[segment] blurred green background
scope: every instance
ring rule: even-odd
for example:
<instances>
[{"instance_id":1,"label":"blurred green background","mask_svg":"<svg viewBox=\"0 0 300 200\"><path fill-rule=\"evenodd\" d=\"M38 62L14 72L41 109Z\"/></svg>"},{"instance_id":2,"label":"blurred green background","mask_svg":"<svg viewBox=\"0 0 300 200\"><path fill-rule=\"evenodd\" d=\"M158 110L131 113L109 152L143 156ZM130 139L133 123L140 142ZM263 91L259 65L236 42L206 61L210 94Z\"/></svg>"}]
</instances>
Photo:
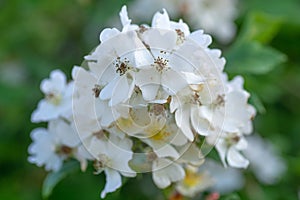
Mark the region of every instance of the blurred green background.
<instances>
[{"instance_id":1,"label":"blurred green background","mask_svg":"<svg viewBox=\"0 0 300 200\"><path fill-rule=\"evenodd\" d=\"M88 54L99 42L99 32L107 25L110 18L117 16L122 5L133 1L99 0L46 0L42 1L34 0L0 0L0 175L0 199L15 200L33 200L42 199L41 194L42 184L47 172L27 162L27 149L31 141L29 134L32 129L47 124L31 124L30 116L42 95L39 89L40 80L49 76L50 71L58 68L64 71L69 77L73 65L80 65L84 55ZM226 70L230 75L241 74L245 77L246 87L252 94L251 102L257 107L258 114L255 120L255 131L272 142L287 164L287 170L279 182L273 185L260 184L249 170L245 174L247 179L245 187L233 196L226 196L221 199L264 199L268 200L283 199L298 199L298 192L300 188L300 42L300 0L241 0L239 5L240 11L239 17L236 21L238 28L237 39L227 46L214 42L213 47L221 48L228 61ZM55 200L66 199L99 199L99 194L104 182L104 176L94 176L91 169L86 173L75 173L58 184L50 198ZM127 181L119 192L108 195L108 199L151 199L162 198L161 192L155 188L148 175L144 175L142 181L140 176L136 179Z\"/></svg>"}]
</instances>

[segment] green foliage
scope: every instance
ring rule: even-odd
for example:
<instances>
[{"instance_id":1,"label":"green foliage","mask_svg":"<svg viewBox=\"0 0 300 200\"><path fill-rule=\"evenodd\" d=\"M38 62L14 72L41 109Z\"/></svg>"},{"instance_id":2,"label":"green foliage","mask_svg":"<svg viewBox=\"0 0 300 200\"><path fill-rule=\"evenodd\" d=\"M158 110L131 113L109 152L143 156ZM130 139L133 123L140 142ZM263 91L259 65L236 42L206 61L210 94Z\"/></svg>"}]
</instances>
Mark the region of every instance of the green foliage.
<instances>
[{"instance_id":1,"label":"green foliage","mask_svg":"<svg viewBox=\"0 0 300 200\"><path fill-rule=\"evenodd\" d=\"M244 42L241 44L233 47L226 55L227 62L227 66L226 71L232 74L244 74L242 75L251 74L265 74L271 71L277 66L286 60L286 56L273 48L264 46L257 42Z\"/></svg>"},{"instance_id":2,"label":"green foliage","mask_svg":"<svg viewBox=\"0 0 300 200\"><path fill-rule=\"evenodd\" d=\"M277 34L282 24L283 20L281 17L278 17L264 13L258 12L253 12L249 13L245 20L243 24L243 28L240 32L237 41L239 42L244 41L242 42L256 41L265 44L271 41Z\"/></svg>"},{"instance_id":3,"label":"green foliage","mask_svg":"<svg viewBox=\"0 0 300 200\"><path fill-rule=\"evenodd\" d=\"M57 184L63 179L67 176L75 172L79 171L79 163L76 161L70 161L66 163L65 163L62 168L58 171L49 173L44 181L42 190L42 194L43 198L47 198L51 195L52 191Z\"/></svg>"}]
</instances>

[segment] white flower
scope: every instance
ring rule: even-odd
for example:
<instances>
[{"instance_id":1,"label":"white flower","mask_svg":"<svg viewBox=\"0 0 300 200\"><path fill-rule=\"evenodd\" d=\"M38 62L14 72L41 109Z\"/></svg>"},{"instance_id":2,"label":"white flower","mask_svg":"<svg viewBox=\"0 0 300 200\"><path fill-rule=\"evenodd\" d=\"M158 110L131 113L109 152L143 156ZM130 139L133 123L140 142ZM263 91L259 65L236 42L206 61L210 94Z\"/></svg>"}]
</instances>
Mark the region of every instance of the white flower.
<instances>
[{"instance_id":1,"label":"white flower","mask_svg":"<svg viewBox=\"0 0 300 200\"><path fill-rule=\"evenodd\" d=\"M32 113L31 120L33 122L38 122L47 121L55 119L59 117L63 117L69 120L72 114L72 104L71 104L73 88L73 83L71 82L67 84L65 74L59 70L55 70L50 73L50 78L42 81L40 87L45 96L45 98L40 101L36 110Z\"/></svg>"},{"instance_id":2,"label":"white flower","mask_svg":"<svg viewBox=\"0 0 300 200\"><path fill-rule=\"evenodd\" d=\"M273 184L282 176L286 169L286 165L282 158L277 154L272 143L265 140L256 134L252 136L247 137L248 144L248 148L243 151L243 152L250 162L250 168L254 173L258 180L266 184Z\"/></svg>"},{"instance_id":3,"label":"white flower","mask_svg":"<svg viewBox=\"0 0 300 200\"><path fill-rule=\"evenodd\" d=\"M235 133L227 134L228 133L223 133L223 134L218 137L220 137L217 142L216 147L222 162L223 162L224 166L227 166L227 164L233 167L240 168L247 168L249 164L249 161L239 152L246 149L247 147L247 142L244 137Z\"/></svg>"},{"instance_id":4,"label":"white flower","mask_svg":"<svg viewBox=\"0 0 300 200\"><path fill-rule=\"evenodd\" d=\"M227 87L225 94L217 99L217 104L220 106L214 107L204 107L205 111L203 116L207 116L206 119L212 124L210 124L213 129L212 134L209 135L208 140L210 144L216 144L216 148L219 154L225 167L227 162L231 167L245 168L248 166L249 162L239 151L246 149L247 143L243 135L246 134L250 134L252 131L252 125L251 121L255 114L255 109L247 103L248 99L250 95L243 89L243 81L242 77L235 77L232 81L228 82L225 76L224 82Z\"/></svg>"},{"instance_id":5,"label":"white flower","mask_svg":"<svg viewBox=\"0 0 300 200\"><path fill-rule=\"evenodd\" d=\"M195 146L197 145L193 143L188 143L184 145L178 148L177 148L180 154L180 158L176 161L179 163L186 164L188 164L192 166L199 166L203 164L205 160L204 157L204 156L199 148L199 147Z\"/></svg>"},{"instance_id":6,"label":"white flower","mask_svg":"<svg viewBox=\"0 0 300 200\"><path fill-rule=\"evenodd\" d=\"M152 171L153 169L152 175L154 183L160 188L164 188L168 187L171 183L176 182L182 180L185 176L185 172L181 165L178 164L168 159L164 158L159 158L153 161Z\"/></svg>"},{"instance_id":7,"label":"white flower","mask_svg":"<svg viewBox=\"0 0 300 200\"><path fill-rule=\"evenodd\" d=\"M131 136L138 138L142 141L147 144L151 147L158 157L166 157L179 158L179 155L175 147L184 145L188 142L187 139L180 129L177 127L174 119L170 117L171 115L165 107L161 104L154 103L149 105L149 107L140 107L135 109L131 109L128 118L120 118L116 124L119 129Z\"/></svg>"},{"instance_id":8,"label":"white flower","mask_svg":"<svg viewBox=\"0 0 300 200\"><path fill-rule=\"evenodd\" d=\"M75 87L73 98L74 120L76 125L76 127L79 132L82 139L87 137L96 132L102 129L102 127L107 127L111 125L119 116L118 112L113 110L117 108L109 106L108 100L102 100L99 98L101 92L103 88L104 83L99 81L96 76L92 73L85 70L79 67L74 67L72 73L74 81Z\"/></svg>"},{"instance_id":9,"label":"white flower","mask_svg":"<svg viewBox=\"0 0 300 200\"><path fill-rule=\"evenodd\" d=\"M187 16L189 22L196 28L202 28L207 32L213 34L218 39L222 42L226 43L230 41L234 36L236 31L236 27L234 21L237 15L237 0L188 0L183 2L186 8L186 12L183 14Z\"/></svg>"},{"instance_id":10,"label":"white flower","mask_svg":"<svg viewBox=\"0 0 300 200\"><path fill-rule=\"evenodd\" d=\"M213 160L209 159L207 159L205 163L201 166L202 169L207 171L212 180L213 184L211 185L210 190L219 192L219 193L223 194L227 194L238 190L244 187L244 185L245 181L241 170L234 168L229 167L225 168L220 164Z\"/></svg>"},{"instance_id":11,"label":"white flower","mask_svg":"<svg viewBox=\"0 0 300 200\"><path fill-rule=\"evenodd\" d=\"M76 147L80 146L80 141L78 136L71 126L62 120L55 120L49 122L48 129L40 128L36 129L32 131L31 136L33 143L30 145L28 150L30 154L29 159L28 157L29 162L37 164L39 166L45 165L45 169L48 170L58 171L61 167L65 159L75 154L76 154Z\"/></svg>"},{"instance_id":12,"label":"white flower","mask_svg":"<svg viewBox=\"0 0 300 200\"><path fill-rule=\"evenodd\" d=\"M201 100L201 96L197 92L192 90L190 87L186 87L185 89L180 92L175 96L171 99L170 108L171 112L175 112L175 117L177 125L183 132L190 141L194 141L194 137L193 128L198 134L206 136L209 134L210 123L210 120L205 118L201 116L201 112L200 107L202 104Z\"/></svg>"},{"instance_id":13,"label":"white flower","mask_svg":"<svg viewBox=\"0 0 300 200\"><path fill-rule=\"evenodd\" d=\"M96 164L94 165L96 168L96 174L100 173L104 170L106 177L106 184L101 194L101 198L105 197L107 193L113 192L121 186L121 175L128 177L133 177L137 174L129 167L128 163L132 158L133 152L131 151L132 143L130 139L125 138L121 139L110 134L109 139L99 139L96 137L92 140L90 145L91 146L87 147L89 151L93 156L96 160Z\"/></svg>"},{"instance_id":14,"label":"white flower","mask_svg":"<svg viewBox=\"0 0 300 200\"><path fill-rule=\"evenodd\" d=\"M191 166L188 165L185 169L185 175L184 179L177 183L176 186L176 190L181 194L188 197L193 197L200 192L205 190L209 188L213 184L213 180L212 179L208 173L204 171L200 171L199 168Z\"/></svg>"}]
</instances>

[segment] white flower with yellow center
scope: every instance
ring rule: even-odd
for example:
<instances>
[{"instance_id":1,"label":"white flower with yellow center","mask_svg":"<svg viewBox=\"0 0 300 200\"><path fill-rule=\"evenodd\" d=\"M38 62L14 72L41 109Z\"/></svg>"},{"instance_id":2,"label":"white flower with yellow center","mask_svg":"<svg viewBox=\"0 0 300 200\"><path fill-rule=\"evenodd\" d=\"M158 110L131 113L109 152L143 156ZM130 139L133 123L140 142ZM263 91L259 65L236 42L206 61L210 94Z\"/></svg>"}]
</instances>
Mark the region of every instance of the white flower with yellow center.
<instances>
[{"instance_id":1,"label":"white flower with yellow center","mask_svg":"<svg viewBox=\"0 0 300 200\"><path fill-rule=\"evenodd\" d=\"M41 128L36 129L32 131L31 136L33 143L30 145L28 150L30 155L28 159L30 163L34 163L39 166L45 165L45 169L48 170L58 171L61 167L65 159L72 156L76 156L81 157L81 161L85 162L85 159L82 158L81 154L77 154L77 147L80 147L81 142L78 136L73 128L69 124L59 118L58 120L50 121L47 129Z\"/></svg>"},{"instance_id":2,"label":"white flower with yellow center","mask_svg":"<svg viewBox=\"0 0 300 200\"><path fill-rule=\"evenodd\" d=\"M180 181L180 180L184 179L185 175L185 171L181 165L173 161L166 158L157 158L157 159L153 161L152 168L153 172L152 173L152 177L154 182L158 187L162 189L167 187L171 185L171 183Z\"/></svg>"},{"instance_id":3,"label":"white flower with yellow center","mask_svg":"<svg viewBox=\"0 0 300 200\"><path fill-rule=\"evenodd\" d=\"M42 122L51 120L55 119L59 117L63 117L69 120L72 114L72 104L69 103L72 101L73 84L72 82L68 83L66 81L66 76L61 70L55 70L50 73L50 78L42 81L40 87L45 96L45 98L40 101L36 110L32 113L31 120L33 122Z\"/></svg>"},{"instance_id":4,"label":"white flower with yellow center","mask_svg":"<svg viewBox=\"0 0 300 200\"><path fill-rule=\"evenodd\" d=\"M213 185L213 181L209 174L207 172L199 171L199 168L197 167L192 166L188 165L185 169L185 175L184 179L177 183L176 186L176 190L181 194L188 197L193 197L200 192L204 191Z\"/></svg>"},{"instance_id":5,"label":"white flower with yellow center","mask_svg":"<svg viewBox=\"0 0 300 200\"><path fill-rule=\"evenodd\" d=\"M117 122L118 128L133 137L139 138L143 142L151 147L158 157L171 157L176 159L180 156L177 150L176 151L176 146L180 146L184 145L188 142L187 139L180 129L178 129L174 120L169 118L170 113L168 111L162 104L151 104L149 108L150 108L150 112L146 113L148 108L135 109L130 111L129 118L120 118Z\"/></svg>"},{"instance_id":6,"label":"white flower with yellow center","mask_svg":"<svg viewBox=\"0 0 300 200\"><path fill-rule=\"evenodd\" d=\"M96 137L92 140L90 146L86 149L94 156L92 157L96 158L94 166L96 170L96 175L104 171L106 176L106 184L101 194L101 198L105 197L107 193L113 192L120 187L122 183L121 180L121 175L128 177L133 177L137 174L129 167L128 163L132 158L133 153L131 149L132 145L132 141L126 138L122 139L118 138L113 135L109 135L109 138L99 139Z\"/></svg>"}]
</instances>

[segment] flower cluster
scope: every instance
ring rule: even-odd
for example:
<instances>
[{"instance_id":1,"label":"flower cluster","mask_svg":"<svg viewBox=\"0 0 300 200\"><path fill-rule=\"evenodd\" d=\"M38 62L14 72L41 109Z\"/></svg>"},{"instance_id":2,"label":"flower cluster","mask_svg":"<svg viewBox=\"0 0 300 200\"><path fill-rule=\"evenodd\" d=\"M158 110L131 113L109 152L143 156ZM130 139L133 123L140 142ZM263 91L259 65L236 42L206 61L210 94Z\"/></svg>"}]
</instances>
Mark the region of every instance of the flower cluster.
<instances>
[{"instance_id":1,"label":"flower cluster","mask_svg":"<svg viewBox=\"0 0 300 200\"><path fill-rule=\"evenodd\" d=\"M204 166L206 155L215 147L224 166L246 168L250 162L240 153L247 147L246 135L252 132L252 119L255 114L255 109L247 103L249 95L243 88L243 78L238 76L229 81L224 71L225 59L221 57L221 51L209 48L212 39L201 30L190 32L188 25L181 20L177 22L171 21L166 11L156 13L152 20L152 24L139 26L131 23L125 5L119 14L123 26L122 30L106 28L100 34L100 43L91 54L85 57L86 68L75 66L72 71L73 81L66 83L65 75L58 70L52 72L49 79L44 80L41 84L41 89L45 94L45 99L41 100L37 108L32 115L32 122L48 121L48 129L35 129L31 135L34 142L29 148L29 161L40 166L45 165L46 170L60 170L64 160L71 157L79 160L83 171L90 160L93 164L96 174L104 172L106 176L106 184L101 194L101 198L121 187L123 177L134 177L137 173L151 172L154 183L161 189L172 185L176 191L185 196L193 196L213 185L213 179Z\"/></svg>"}]
</instances>

